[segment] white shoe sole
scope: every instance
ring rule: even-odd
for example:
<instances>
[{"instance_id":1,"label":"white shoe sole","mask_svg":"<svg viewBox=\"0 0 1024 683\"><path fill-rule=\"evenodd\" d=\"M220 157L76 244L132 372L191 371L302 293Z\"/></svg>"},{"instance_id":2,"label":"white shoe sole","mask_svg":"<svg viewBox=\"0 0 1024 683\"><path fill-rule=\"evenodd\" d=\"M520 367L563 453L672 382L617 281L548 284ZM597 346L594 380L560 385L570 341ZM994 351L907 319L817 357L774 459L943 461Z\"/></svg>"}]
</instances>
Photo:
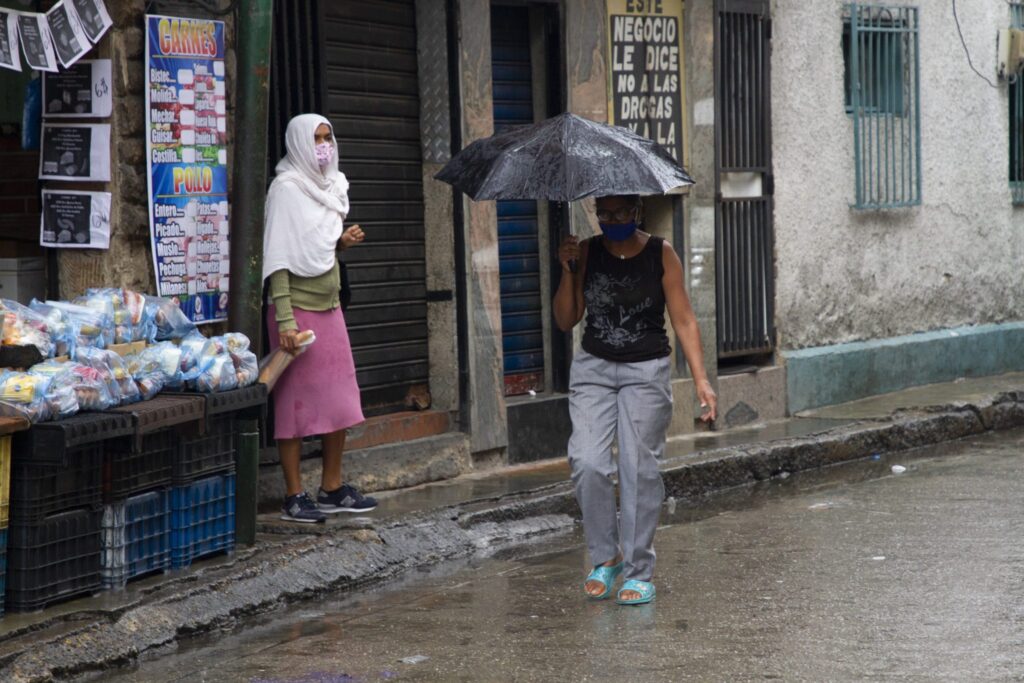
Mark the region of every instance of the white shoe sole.
<instances>
[{"instance_id":1,"label":"white shoe sole","mask_svg":"<svg viewBox=\"0 0 1024 683\"><path fill-rule=\"evenodd\" d=\"M339 507L326 507L322 504L317 503L319 510L327 514L334 514L343 512L350 513L358 513L369 512L376 509L378 507L364 508L360 509Z\"/></svg>"},{"instance_id":2,"label":"white shoe sole","mask_svg":"<svg viewBox=\"0 0 1024 683\"><path fill-rule=\"evenodd\" d=\"M299 523L308 523L313 524L326 522L322 519L317 520L315 519L306 519L296 518L291 516L287 514L281 514L280 517L281 520Z\"/></svg>"}]
</instances>

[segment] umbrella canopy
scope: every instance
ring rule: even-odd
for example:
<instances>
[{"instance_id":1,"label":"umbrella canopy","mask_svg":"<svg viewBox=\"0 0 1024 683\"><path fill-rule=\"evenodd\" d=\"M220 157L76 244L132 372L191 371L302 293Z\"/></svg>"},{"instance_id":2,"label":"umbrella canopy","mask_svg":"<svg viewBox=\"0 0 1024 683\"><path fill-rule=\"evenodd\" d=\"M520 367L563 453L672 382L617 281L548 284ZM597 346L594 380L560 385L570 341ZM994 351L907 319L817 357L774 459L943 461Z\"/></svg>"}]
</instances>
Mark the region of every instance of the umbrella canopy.
<instances>
[{"instance_id":1,"label":"umbrella canopy","mask_svg":"<svg viewBox=\"0 0 1024 683\"><path fill-rule=\"evenodd\" d=\"M435 177L454 186L476 200L532 199L558 201L573 201L587 197L632 194L646 195L663 194L694 183L689 175L662 146L625 128L594 122L569 113L565 113L534 125L516 128L474 142L454 156Z\"/></svg>"}]
</instances>

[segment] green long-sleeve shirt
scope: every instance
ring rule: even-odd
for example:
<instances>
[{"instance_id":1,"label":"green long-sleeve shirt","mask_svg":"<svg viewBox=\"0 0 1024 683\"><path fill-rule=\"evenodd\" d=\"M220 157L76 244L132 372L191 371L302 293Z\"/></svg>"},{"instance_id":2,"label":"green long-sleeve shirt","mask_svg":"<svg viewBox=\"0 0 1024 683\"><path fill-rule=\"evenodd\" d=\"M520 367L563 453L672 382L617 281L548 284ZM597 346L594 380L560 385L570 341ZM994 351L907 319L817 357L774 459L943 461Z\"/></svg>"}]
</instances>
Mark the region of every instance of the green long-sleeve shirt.
<instances>
[{"instance_id":1,"label":"green long-sleeve shirt","mask_svg":"<svg viewBox=\"0 0 1024 683\"><path fill-rule=\"evenodd\" d=\"M275 306L276 312L275 318L278 324L279 332L298 329L294 316L293 307L311 311L326 311L340 306L340 270L336 261L334 268L322 275L308 278L295 275L284 269L274 272L270 277L270 297Z\"/></svg>"}]
</instances>

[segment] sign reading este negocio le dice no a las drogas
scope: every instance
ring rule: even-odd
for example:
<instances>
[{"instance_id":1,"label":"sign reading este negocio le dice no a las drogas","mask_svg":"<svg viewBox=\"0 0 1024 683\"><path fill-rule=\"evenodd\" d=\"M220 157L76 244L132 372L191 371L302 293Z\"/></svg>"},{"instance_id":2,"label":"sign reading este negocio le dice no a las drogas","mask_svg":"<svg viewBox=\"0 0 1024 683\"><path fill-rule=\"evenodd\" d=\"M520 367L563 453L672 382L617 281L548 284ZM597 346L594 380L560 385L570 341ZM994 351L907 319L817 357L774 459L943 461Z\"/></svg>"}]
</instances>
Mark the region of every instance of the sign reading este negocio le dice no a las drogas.
<instances>
[{"instance_id":1,"label":"sign reading este negocio le dice no a las drogas","mask_svg":"<svg viewBox=\"0 0 1024 683\"><path fill-rule=\"evenodd\" d=\"M607 0L609 46L609 118L611 123L625 127L664 146L680 164L684 163L684 135L685 127L682 37L683 27L683 0Z\"/></svg>"},{"instance_id":2,"label":"sign reading este negocio le dice no a las drogas","mask_svg":"<svg viewBox=\"0 0 1024 683\"><path fill-rule=\"evenodd\" d=\"M147 15L147 128L151 235L158 293L162 296L176 297L189 318L199 323L226 319L229 284L229 226L227 181L226 102L223 22L202 19Z\"/></svg>"}]
</instances>

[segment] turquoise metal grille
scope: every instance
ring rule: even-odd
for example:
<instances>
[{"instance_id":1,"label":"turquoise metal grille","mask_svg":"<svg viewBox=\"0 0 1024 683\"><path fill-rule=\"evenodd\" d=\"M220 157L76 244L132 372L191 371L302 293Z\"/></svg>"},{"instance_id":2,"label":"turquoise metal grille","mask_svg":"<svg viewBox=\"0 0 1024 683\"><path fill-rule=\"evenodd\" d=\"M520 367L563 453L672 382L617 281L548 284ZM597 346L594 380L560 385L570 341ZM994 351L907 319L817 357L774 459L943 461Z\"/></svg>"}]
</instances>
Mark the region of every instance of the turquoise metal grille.
<instances>
[{"instance_id":1,"label":"turquoise metal grille","mask_svg":"<svg viewBox=\"0 0 1024 683\"><path fill-rule=\"evenodd\" d=\"M1012 201L1015 206L1024 206L1024 85L1021 81L1021 73L1009 86L1009 183L1012 197ZM1011 4L1011 27L1016 28L1024 28L1024 4Z\"/></svg>"},{"instance_id":2,"label":"turquoise metal grille","mask_svg":"<svg viewBox=\"0 0 1024 683\"><path fill-rule=\"evenodd\" d=\"M919 15L916 7L850 3L845 25L843 43L846 68L846 104L853 123L856 181L854 209L882 209L915 206L921 203L921 162L919 55Z\"/></svg>"}]
</instances>

